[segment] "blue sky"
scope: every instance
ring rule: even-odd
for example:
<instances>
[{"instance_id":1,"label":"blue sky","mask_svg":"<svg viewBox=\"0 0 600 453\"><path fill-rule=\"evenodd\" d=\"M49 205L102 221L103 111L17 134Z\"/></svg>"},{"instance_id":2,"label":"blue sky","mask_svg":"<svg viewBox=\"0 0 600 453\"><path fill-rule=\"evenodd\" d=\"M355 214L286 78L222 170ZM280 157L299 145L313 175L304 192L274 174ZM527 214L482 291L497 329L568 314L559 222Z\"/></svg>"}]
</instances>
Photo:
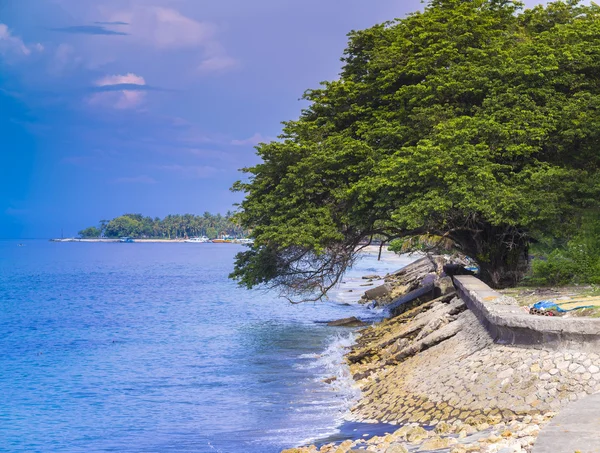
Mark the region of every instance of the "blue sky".
<instances>
[{"instance_id":1,"label":"blue sky","mask_svg":"<svg viewBox=\"0 0 600 453\"><path fill-rule=\"evenodd\" d=\"M364 28L423 7L419 0L45 0L0 0L0 237L48 237L75 234L81 228L129 211L158 217L173 213L225 212L241 197L228 191L231 184L242 176L237 169L257 162L253 145L279 135L281 120L296 119L303 104L299 99L305 89L337 76L348 30Z\"/></svg>"}]
</instances>

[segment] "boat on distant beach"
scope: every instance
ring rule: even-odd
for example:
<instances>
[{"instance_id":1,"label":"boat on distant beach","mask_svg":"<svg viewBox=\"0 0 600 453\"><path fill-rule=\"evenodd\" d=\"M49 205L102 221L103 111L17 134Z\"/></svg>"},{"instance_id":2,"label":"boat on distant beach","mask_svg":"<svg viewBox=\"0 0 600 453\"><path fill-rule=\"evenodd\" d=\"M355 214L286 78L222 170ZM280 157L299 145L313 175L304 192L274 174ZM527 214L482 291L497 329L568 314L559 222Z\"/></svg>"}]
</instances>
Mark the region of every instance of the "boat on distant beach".
<instances>
[{"instance_id":1,"label":"boat on distant beach","mask_svg":"<svg viewBox=\"0 0 600 453\"><path fill-rule=\"evenodd\" d=\"M210 239L209 238L205 236L200 236L202 237L197 237L188 239L183 242L190 243L206 243L210 242Z\"/></svg>"},{"instance_id":2,"label":"boat on distant beach","mask_svg":"<svg viewBox=\"0 0 600 453\"><path fill-rule=\"evenodd\" d=\"M251 245L254 244L254 239L248 238L240 238L238 239L234 239L233 242L237 244L247 245Z\"/></svg>"},{"instance_id":3,"label":"boat on distant beach","mask_svg":"<svg viewBox=\"0 0 600 453\"><path fill-rule=\"evenodd\" d=\"M223 234L219 237L210 241L213 243L233 243L234 239L234 238L228 235L224 234Z\"/></svg>"},{"instance_id":4,"label":"boat on distant beach","mask_svg":"<svg viewBox=\"0 0 600 453\"><path fill-rule=\"evenodd\" d=\"M128 237L123 237L119 239L119 242L124 243L133 243L135 242L132 238Z\"/></svg>"}]
</instances>

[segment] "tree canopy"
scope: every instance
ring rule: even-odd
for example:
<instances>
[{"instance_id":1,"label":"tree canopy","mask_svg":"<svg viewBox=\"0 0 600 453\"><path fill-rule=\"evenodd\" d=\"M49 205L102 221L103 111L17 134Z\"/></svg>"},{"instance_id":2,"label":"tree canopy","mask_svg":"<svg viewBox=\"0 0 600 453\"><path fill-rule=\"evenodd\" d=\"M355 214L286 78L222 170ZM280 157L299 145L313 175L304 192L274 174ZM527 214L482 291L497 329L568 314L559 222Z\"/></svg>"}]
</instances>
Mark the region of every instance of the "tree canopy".
<instances>
[{"instance_id":1,"label":"tree canopy","mask_svg":"<svg viewBox=\"0 0 600 453\"><path fill-rule=\"evenodd\" d=\"M351 31L339 80L323 82L320 88L306 91L304 98L311 103L296 121L285 122L280 140L257 146L262 163L244 170L249 179L235 183L234 189L246 193L238 218L243 227L253 229L255 247L238 255L232 277L249 287L263 284L281 287L293 297L317 290L317 298L334 285L356 256L356 249L362 239L378 235L389 240L429 234L450 240L480 264L483 278L496 287L514 284L520 276L529 243L541 234L559 234L587 207L597 206L600 156L600 8L569 0L525 10L520 2L505 0L431 0L423 11L361 31Z\"/></svg>"}]
</instances>

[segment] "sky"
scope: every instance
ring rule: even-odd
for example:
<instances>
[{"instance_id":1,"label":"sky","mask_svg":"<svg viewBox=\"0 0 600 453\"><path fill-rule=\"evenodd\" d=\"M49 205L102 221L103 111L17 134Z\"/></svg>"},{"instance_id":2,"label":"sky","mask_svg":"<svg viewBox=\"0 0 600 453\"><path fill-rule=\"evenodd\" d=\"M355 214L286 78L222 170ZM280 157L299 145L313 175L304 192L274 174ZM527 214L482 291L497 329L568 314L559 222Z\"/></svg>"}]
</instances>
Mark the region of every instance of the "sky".
<instances>
[{"instance_id":1,"label":"sky","mask_svg":"<svg viewBox=\"0 0 600 453\"><path fill-rule=\"evenodd\" d=\"M300 98L306 89L317 87L320 81L336 79L341 67L340 61L350 30L365 28L424 7L418 0L0 0L0 238L43 238L75 235L80 229L128 212L161 217L170 214L225 212L242 198L229 190L233 182L245 176L238 169L258 163L254 148L257 143L275 139L281 130L281 121L296 119L304 105Z\"/></svg>"}]
</instances>

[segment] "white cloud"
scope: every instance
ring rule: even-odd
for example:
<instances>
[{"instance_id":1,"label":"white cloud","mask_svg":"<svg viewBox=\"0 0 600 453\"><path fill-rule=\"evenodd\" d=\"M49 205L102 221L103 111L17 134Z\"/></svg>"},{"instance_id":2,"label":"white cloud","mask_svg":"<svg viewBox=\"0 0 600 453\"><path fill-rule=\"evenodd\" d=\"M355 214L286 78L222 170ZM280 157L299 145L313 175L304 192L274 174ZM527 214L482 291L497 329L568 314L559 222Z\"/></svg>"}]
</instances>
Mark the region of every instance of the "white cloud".
<instances>
[{"instance_id":1,"label":"white cloud","mask_svg":"<svg viewBox=\"0 0 600 453\"><path fill-rule=\"evenodd\" d=\"M143 41L159 49L200 48L211 44L214 40L217 29L214 24L207 22L200 22L185 16L176 10L162 7L149 7L145 5L137 5L128 10L113 13L108 16L110 21L120 21L128 23L127 31L132 39Z\"/></svg>"},{"instance_id":2,"label":"white cloud","mask_svg":"<svg viewBox=\"0 0 600 453\"><path fill-rule=\"evenodd\" d=\"M160 48L175 48L204 46L213 41L216 32L216 28L212 23L199 22L184 16L177 11L172 9L162 8L154 8L156 22L153 32L154 43Z\"/></svg>"},{"instance_id":3,"label":"white cloud","mask_svg":"<svg viewBox=\"0 0 600 453\"><path fill-rule=\"evenodd\" d=\"M235 68L239 64L233 57L229 56L224 48L218 40L218 27L211 22L199 21L186 16L174 9L165 7L149 7L145 5L134 5L128 10L105 14L106 20L112 22L125 22L129 24L126 31L130 34L123 42L135 41L154 48L160 51L170 51L181 50L192 51L197 50L199 63L195 63L201 73L221 72Z\"/></svg>"},{"instance_id":4,"label":"white cloud","mask_svg":"<svg viewBox=\"0 0 600 453\"><path fill-rule=\"evenodd\" d=\"M266 137L259 133L255 133L253 136L246 139L240 140L232 140L231 143L232 145L241 146L255 146L261 143L267 143L276 139L270 137Z\"/></svg>"},{"instance_id":5,"label":"white cloud","mask_svg":"<svg viewBox=\"0 0 600 453\"><path fill-rule=\"evenodd\" d=\"M93 95L88 99L89 104L94 105L98 105L122 110L135 108L142 104L146 96L146 92L141 90L132 90L125 89L121 90L100 92ZM146 82L144 78L133 73L129 73L124 75L108 75L96 81L95 84L98 87L106 87L122 85L134 85L145 86Z\"/></svg>"},{"instance_id":6,"label":"white cloud","mask_svg":"<svg viewBox=\"0 0 600 453\"><path fill-rule=\"evenodd\" d=\"M112 181L114 183L132 183L151 184L155 184L156 180L153 178L149 176L145 175L139 175L141 176L129 177L124 177L118 178Z\"/></svg>"},{"instance_id":7,"label":"white cloud","mask_svg":"<svg viewBox=\"0 0 600 453\"><path fill-rule=\"evenodd\" d=\"M132 73L129 73L124 75L109 75L102 78L96 81L96 86L106 86L124 84L146 85L145 79L142 77Z\"/></svg>"},{"instance_id":8,"label":"white cloud","mask_svg":"<svg viewBox=\"0 0 600 453\"><path fill-rule=\"evenodd\" d=\"M41 52L45 48L39 43L28 46L24 42L20 37L14 36L5 24L0 23L0 54L4 55L9 54L24 56L30 56L33 51Z\"/></svg>"}]
</instances>

